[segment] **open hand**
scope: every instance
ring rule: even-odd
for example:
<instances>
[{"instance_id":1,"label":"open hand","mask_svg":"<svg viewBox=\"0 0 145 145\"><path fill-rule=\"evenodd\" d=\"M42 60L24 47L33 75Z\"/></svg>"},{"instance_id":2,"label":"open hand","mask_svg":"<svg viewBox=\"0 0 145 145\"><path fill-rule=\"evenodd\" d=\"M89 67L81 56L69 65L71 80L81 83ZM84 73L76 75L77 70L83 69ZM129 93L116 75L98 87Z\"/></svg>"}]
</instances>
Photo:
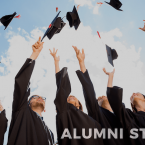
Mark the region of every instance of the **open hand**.
<instances>
[{"instance_id":1,"label":"open hand","mask_svg":"<svg viewBox=\"0 0 145 145\"><path fill-rule=\"evenodd\" d=\"M39 40L33 45L32 46L33 53L32 54L30 57L32 60L36 60L40 53L43 47L44 42L41 42L41 37L39 37Z\"/></svg>"},{"instance_id":2,"label":"open hand","mask_svg":"<svg viewBox=\"0 0 145 145\"><path fill-rule=\"evenodd\" d=\"M103 70L106 75L113 76L115 72L115 70L114 68L112 72L107 72L105 68L103 68Z\"/></svg>"},{"instance_id":3,"label":"open hand","mask_svg":"<svg viewBox=\"0 0 145 145\"><path fill-rule=\"evenodd\" d=\"M144 22L144 27L142 28L138 28L141 29L143 31L145 31L145 24ZM143 21L145 21L144 19Z\"/></svg>"},{"instance_id":4,"label":"open hand","mask_svg":"<svg viewBox=\"0 0 145 145\"><path fill-rule=\"evenodd\" d=\"M80 63L83 62L84 62L85 56L84 49L82 49L82 54L80 51L76 46L72 46L74 49L76 53L77 58Z\"/></svg>"},{"instance_id":5,"label":"open hand","mask_svg":"<svg viewBox=\"0 0 145 145\"><path fill-rule=\"evenodd\" d=\"M56 55L58 50L57 48L56 52L54 47L53 49L53 53L49 48L50 52L50 53L53 57L55 62L59 62L60 60L60 56L57 57Z\"/></svg>"},{"instance_id":6,"label":"open hand","mask_svg":"<svg viewBox=\"0 0 145 145\"><path fill-rule=\"evenodd\" d=\"M43 47L44 42L41 42L41 37L39 37L39 40L33 45L32 46L33 52L40 53Z\"/></svg>"}]
</instances>

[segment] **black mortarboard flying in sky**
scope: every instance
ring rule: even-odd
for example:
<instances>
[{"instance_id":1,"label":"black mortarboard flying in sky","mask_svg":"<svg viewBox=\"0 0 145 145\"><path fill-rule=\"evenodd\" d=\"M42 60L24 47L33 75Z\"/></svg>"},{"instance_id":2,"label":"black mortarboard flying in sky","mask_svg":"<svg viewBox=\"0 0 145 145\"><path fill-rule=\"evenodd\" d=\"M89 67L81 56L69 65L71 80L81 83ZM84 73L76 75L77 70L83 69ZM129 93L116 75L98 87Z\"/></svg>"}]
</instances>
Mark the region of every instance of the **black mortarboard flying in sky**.
<instances>
[{"instance_id":1,"label":"black mortarboard flying in sky","mask_svg":"<svg viewBox=\"0 0 145 145\"><path fill-rule=\"evenodd\" d=\"M107 57L108 57L108 61L114 68L113 60L116 59L117 59L118 55L115 49L111 49L110 47L106 45Z\"/></svg>"},{"instance_id":2,"label":"black mortarboard flying in sky","mask_svg":"<svg viewBox=\"0 0 145 145\"><path fill-rule=\"evenodd\" d=\"M12 15L8 15L4 16L0 19L0 21L5 27L4 31L6 29L14 17L15 17L16 13L15 11Z\"/></svg>"},{"instance_id":3,"label":"black mortarboard flying in sky","mask_svg":"<svg viewBox=\"0 0 145 145\"><path fill-rule=\"evenodd\" d=\"M62 19L60 18L62 17L58 17L60 13L60 11L51 23L45 33L41 41L43 41L43 40L45 37L46 35L50 40L54 35L55 34L56 34L60 32L65 25L67 23L64 23Z\"/></svg>"},{"instance_id":4,"label":"black mortarboard flying in sky","mask_svg":"<svg viewBox=\"0 0 145 145\"><path fill-rule=\"evenodd\" d=\"M74 26L76 30L77 30L81 22L76 8L75 5L72 12L67 12L66 17L69 22L70 27L73 27Z\"/></svg>"},{"instance_id":5,"label":"black mortarboard flying in sky","mask_svg":"<svg viewBox=\"0 0 145 145\"><path fill-rule=\"evenodd\" d=\"M119 8L123 5L122 4L119 0L110 0L110 3L109 3L105 1L106 3L110 5L116 9L120 11L123 11Z\"/></svg>"}]
</instances>

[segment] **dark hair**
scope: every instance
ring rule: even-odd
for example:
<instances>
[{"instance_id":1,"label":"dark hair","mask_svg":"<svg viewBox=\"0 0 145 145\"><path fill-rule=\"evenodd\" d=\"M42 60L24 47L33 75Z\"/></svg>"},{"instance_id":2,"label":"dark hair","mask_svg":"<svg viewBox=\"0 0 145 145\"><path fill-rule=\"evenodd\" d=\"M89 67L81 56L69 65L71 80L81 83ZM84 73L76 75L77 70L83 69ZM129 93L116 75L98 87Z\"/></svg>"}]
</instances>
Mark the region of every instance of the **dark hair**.
<instances>
[{"instance_id":1,"label":"dark hair","mask_svg":"<svg viewBox=\"0 0 145 145\"><path fill-rule=\"evenodd\" d=\"M30 103L30 102L33 96L39 96L37 95L32 95L27 102L28 102L29 105Z\"/></svg>"},{"instance_id":2,"label":"dark hair","mask_svg":"<svg viewBox=\"0 0 145 145\"><path fill-rule=\"evenodd\" d=\"M83 111L83 107L79 100L78 100L80 107L79 105L79 110ZM76 98L75 96L71 95L72 96Z\"/></svg>"},{"instance_id":3,"label":"dark hair","mask_svg":"<svg viewBox=\"0 0 145 145\"><path fill-rule=\"evenodd\" d=\"M136 108L134 107L132 103L131 104L132 110L135 114L136 113L138 112Z\"/></svg>"}]
</instances>

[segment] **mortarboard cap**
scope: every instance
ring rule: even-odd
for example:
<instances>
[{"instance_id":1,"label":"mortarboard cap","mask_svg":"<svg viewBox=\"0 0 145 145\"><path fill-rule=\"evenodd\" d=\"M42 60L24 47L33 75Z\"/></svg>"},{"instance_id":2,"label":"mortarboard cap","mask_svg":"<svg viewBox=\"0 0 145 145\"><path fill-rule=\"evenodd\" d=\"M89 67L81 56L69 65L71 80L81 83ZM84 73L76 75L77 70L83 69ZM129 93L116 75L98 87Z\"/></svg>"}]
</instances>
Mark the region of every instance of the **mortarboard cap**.
<instances>
[{"instance_id":1,"label":"mortarboard cap","mask_svg":"<svg viewBox=\"0 0 145 145\"><path fill-rule=\"evenodd\" d=\"M65 24L61 18L61 27L57 30L55 34L61 33L60 32L62 29L66 24L66 22Z\"/></svg>"},{"instance_id":2,"label":"mortarboard cap","mask_svg":"<svg viewBox=\"0 0 145 145\"><path fill-rule=\"evenodd\" d=\"M59 17L58 18L60 11L54 19L49 26L49 27L46 31L41 41L45 38L46 35L50 40L54 35L55 34L56 34L60 32L65 25L65 24L61 18L62 17Z\"/></svg>"},{"instance_id":3,"label":"mortarboard cap","mask_svg":"<svg viewBox=\"0 0 145 145\"><path fill-rule=\"evenodd\" d=\"M106 45L107 57L108 57L108 61L114 68L113 60L116 59L117 59L118 55L115 49L111 49L110 47Z\"/></svg>"},{"instance_id":4,"label":"mortarboard cap","mask_svg":"<svg viewBox=\"0 0 145 145\"><path fill-rule=\"evenodd\" d=\"M74 26L76 30L77 30L81 22L77 11L75 5L72 12L67 12L67 13L66 17L69 22L70 27L73 27Z\"/></svg>"},{"instance_id":5,"label":"mortarboard cap","mask_svg":"<svg viewBox=\"0 0 145 145\"><path fill-rule=\"evenodd\" d=\"M105 1L106 3L110 5L116 9L120 11L123 11L119 8L123 5L122 4L119 0L110 0L110 3L109 3Z\"/></svg>"},{"instance_id":6,"label":"mortarboard cap","mask_svg":"<svg viewBox=\"0 0 145 145\"><path fill-rule=\"evenodd\" d=\"M16 13L15 11L12 15L8 15L4 16L0 19L0 21L5 27L4 31L6 29L14 17L15 17Z\"/></svg>"}]
</instances>

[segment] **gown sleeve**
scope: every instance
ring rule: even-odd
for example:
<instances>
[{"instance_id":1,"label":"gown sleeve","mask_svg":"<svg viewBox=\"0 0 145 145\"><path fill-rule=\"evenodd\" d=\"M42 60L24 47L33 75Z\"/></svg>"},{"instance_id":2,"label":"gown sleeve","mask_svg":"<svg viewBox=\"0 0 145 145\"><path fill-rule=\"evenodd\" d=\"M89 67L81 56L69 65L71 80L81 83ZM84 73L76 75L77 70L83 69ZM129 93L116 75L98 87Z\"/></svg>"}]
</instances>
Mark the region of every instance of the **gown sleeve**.
<instances>
[{"instance_id":1,"label":"gown sleeve","mask_svg":"<svg viewBox=\"0 0 145 145\"><path fill-rule=\"evenodd\" d=\"M3 145L4 137L4 135L7 129L7 123L8 121L5 114L5 110L3 110L0 114L0 145Z\"/></svg>"},{"instance_id":2,"label":"gown sleeve","mask_svg":"<svg viewBox=\"0 0 145 145\"><path fill-rule=\"evenodd\" d=\"M54 103L56 106L57 112L60 113L61 113L67 109L67 98L69 95L71 91L71 87L69 78L68 74L67 69L65 66L61 71L56 74L56 82L57 88L56 97L54 101Z\"/></svg>"},{"instance_id":3,"label":"gown sleeve","mask_svg":"<svg viewBox=\"0 0 145 145\"><path fill-rule=\"evenodd\" d=\"M88 111L88 115L95 119L95 120L99 120L99 117L96 115L99 115L100 111L97 99L96 100L96 96L95 92L94 87L90 78L88 71L86 69L86 72L84 73L79 70L77 71L76 72L78 77L82 85L83 91L84 96L86 105Z\"/></svg>"},{"instance_id":4,"label":"gown sleeve","mask_svg":"<svg viewBox=\"0 0 145 145\"><path fill-rule=\"evenodd\" d=\"M26 61L18 73L15 78L15 84L14 89L13 100L12 111L14 112L19 111L27 106L27 100L30 94L29 81L31 77L35 63L35 60L32 61L32 59L27 59Z\"/></svg>"},{"instance_id":5,"label":"gown sleeve","mask_svg":"<svg viewBox=\"0 0 145 145\"><path fill-rule=\"evenodd\" d=\"M123 89L119 87L115 86L112 88L107 87L107 96L112 109L117 117L118 117L121 123L124 128L128 128L130 125L130 124L132 121L129 115L126 110L125 105L122 103Z\"/></svg>"}]
</instances>

